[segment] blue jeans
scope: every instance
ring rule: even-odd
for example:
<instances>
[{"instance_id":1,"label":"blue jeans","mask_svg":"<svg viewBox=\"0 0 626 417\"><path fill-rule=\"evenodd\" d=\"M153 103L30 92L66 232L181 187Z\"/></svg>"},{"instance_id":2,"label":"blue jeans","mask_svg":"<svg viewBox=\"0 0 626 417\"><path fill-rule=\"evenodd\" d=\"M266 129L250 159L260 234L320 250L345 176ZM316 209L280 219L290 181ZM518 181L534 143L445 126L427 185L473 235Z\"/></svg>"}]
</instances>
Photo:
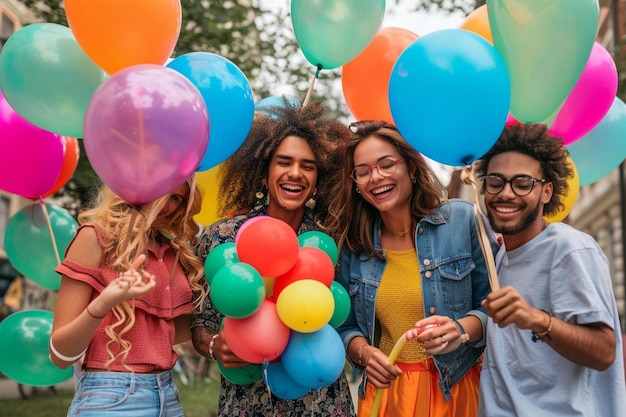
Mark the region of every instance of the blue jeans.
<instances>
[{"instance_id":1,"label":"blue jeans","mask_svg":"<svg viewBox=\"0 0 626 417\"><path fill-rule=\"evenodd\" d=\"M119 415L138 417L180 417L184 416L178 390L174 384L171 371L166 371L158 374L138 374L118 372L84 372L79 378L76 391L68 412L68 416L95 417L100 416Z\"/></svg>"}]
</instances>

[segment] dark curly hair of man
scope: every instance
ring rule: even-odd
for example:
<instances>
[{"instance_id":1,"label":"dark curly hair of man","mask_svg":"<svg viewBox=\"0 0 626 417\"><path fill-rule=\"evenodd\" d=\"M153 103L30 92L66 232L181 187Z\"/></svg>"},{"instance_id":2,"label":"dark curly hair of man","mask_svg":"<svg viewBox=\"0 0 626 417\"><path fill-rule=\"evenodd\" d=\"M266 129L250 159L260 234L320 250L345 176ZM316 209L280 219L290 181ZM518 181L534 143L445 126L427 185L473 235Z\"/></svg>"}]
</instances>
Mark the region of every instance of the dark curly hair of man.
<instances>
[{"instance_id":1,"label":"dark curly hair of man","mask_svg":"<svg viewBox=\"0 0 626 417\"><path fill-rule=\"evenodd\" d=\"M238 150L224 162L219 175L219 200L218 210L221 215L225 215L229 212L248 209L254 206L257 201L255 194L262 188L262 180L266 177L273 154L284 138L291 136L303 137L311 147L316 158L318 170L316 205L316 213L323 213L327 207L330 174L339 166L339 149L351 134L347 126L336 119L324 115L324 107L317 101L303 107L283 99L283 106L272 106L270 116L257 113L248 136Z\"/></svg>"},{"instance_id":2,"label":"dark curly hair of man","mask_svg":"<svg viewBox=\"0 0 626 417\"><path fill-rule=\"evenodd\" d=\"M568 159L569 154L563 143L562 139L549 134L545 125L541 124L515 124L505 128L501 135L492 148L483 156L475 162L474 169L477 177L487 174L488 165L493 157L504 152L518 152L530 156L540 162L542 174L545 179L553 184L553 194L551 199L544 207L543 214L549 216L557 213L565 208L563 201L569 190L568 179L572 178L574 173L573 168Z\"/></svg>"}]
</instances>

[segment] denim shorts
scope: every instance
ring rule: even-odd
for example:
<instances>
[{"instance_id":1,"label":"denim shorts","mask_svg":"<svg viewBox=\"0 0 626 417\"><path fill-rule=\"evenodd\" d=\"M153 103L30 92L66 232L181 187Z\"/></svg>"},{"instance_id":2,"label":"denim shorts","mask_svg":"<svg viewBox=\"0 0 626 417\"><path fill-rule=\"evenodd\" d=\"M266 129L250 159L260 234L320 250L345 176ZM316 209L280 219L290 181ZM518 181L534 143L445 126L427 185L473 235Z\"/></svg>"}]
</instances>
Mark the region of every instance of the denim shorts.
<instances>
[{"instance_id":1,"label":"denim shorts","mask_svg":"<svg viewBox=\"0 0 626 417\"><path fill-rule=\"evenodd\" d=\"M68 416L108 416L159 417L180 417L184 416L178 390L174 384L171 371L166 371L158 374L142 374L118 372L83 372L78 381L76 391L68 412Z\"/></svg>"}]
</instances>

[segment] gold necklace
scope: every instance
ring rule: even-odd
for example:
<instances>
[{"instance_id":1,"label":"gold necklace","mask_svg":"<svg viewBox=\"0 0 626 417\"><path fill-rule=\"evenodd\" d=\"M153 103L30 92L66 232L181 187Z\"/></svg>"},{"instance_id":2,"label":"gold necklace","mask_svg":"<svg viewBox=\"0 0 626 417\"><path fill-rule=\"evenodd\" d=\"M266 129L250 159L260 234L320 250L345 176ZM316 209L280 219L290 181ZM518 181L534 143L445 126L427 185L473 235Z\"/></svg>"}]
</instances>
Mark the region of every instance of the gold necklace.
<instances>
[{"instance_id":1,"label":"gold necklace","mask_svg":"<svg viewBox=\"0 0 626 417\"><path fill-rule=\"evenodd\" d=\"M402 237L407 234L411 231L411 227L407 228L407 229L394 232L395 235L399 237Z\"/></svg>"}]
</instances>

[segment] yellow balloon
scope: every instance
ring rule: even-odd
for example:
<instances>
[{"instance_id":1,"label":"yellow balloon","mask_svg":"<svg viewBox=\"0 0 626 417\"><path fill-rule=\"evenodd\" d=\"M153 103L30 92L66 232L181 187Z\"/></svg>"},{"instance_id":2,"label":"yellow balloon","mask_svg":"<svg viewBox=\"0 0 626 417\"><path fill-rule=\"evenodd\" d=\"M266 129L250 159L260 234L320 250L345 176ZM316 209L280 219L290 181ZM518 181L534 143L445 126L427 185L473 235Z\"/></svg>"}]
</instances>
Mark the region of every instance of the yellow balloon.
<instances>
[{"instance_id":1,"label":"yellow balloon","mask_svg":"<svg viewBox=\"0 0 626 417\"><path fill-rule=\"evenodd\" d=\"M542 216L546 221L550 223L562 221L570 212L574 205L577 199L579 191L580 185L578 172L574 162L569 156L568 161L571 166L573 170L573 175L568 181L569 191L564 200L564 209L550 216Z\"/></svg>"},{"instance_id":2,"label":"yellow balloon","mask_svg":"<svg viewBox=\"0 0 626 417\"><path fill-rule=\"evenodd\" d=\"M319 330L328 323L332 316L334 311L334 298L329 288L319 281L310 279L303 279L294 282L285 287L278 297L276 304L276 310L279 317L284 324L291 329L303 333L311 333Z\"/></svg>"},{"instance_id":3,"label":"yellow balloon","mask_svg":"<svg viewBox=\"0 0 626 417\"><path fill-rule=\"evenodd\" d=\"M220 217L217 212L218 204L218 175L222 165L220 164L210 169L202 172L197 172L196 175L197 185L202 195L202 204L201 211L194 218L198 223L207 226L220 219Z\"/></svg>"}]
</instances>

